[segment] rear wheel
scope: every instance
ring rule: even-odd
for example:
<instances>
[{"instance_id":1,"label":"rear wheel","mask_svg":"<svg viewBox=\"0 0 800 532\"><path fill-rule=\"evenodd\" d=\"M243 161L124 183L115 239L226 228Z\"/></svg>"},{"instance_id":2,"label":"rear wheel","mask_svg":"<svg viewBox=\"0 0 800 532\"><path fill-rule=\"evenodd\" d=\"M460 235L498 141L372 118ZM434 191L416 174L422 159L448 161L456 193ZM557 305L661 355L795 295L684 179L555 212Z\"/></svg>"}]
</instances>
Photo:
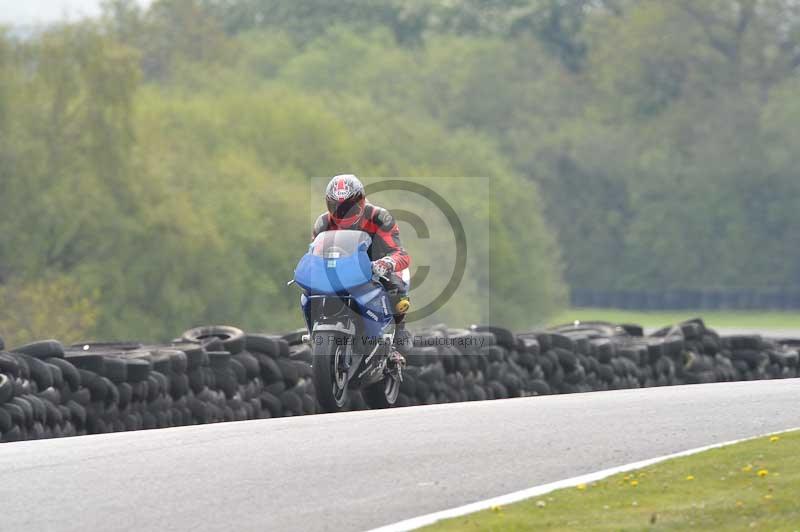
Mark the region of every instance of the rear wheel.
<instances>
[{"instance_id":1,"label":"rear wheel","mask_svg":"<svg viewBox=\"0 0 800 532\"><path fill-rule=\"evenodd\" d=\"M372 409L380 409L389 408L395 405L400 391L400 381L397 375L391 372L385 374L382 380L367 386L363 388L362 395L367 405Z\"/></svg>"},{"instance_id":2,"label":"rear wheel","mask_svg":"<svg viewBox=\"0 0 800 532\"><path fill-rule=\"evenodd\" d=\"M346 406L348 401L347 384L348 386L347 370L344 369L343 358L346 354L346 344L344 336L332 334L320 334L313 338L313 356L312 360L313 378L318 402L323 411L329 413L342 411Z\"/></svg>"}]
</instances>

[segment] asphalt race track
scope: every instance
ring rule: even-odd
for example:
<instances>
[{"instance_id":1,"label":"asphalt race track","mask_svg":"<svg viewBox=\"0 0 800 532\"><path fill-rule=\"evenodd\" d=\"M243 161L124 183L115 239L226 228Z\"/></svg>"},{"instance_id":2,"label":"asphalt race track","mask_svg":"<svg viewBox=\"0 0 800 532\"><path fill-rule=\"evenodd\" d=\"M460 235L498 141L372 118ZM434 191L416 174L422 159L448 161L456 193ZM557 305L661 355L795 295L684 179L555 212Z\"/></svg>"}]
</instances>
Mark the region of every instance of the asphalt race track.
<instances>
[{"instance_id":1,"label":"asphalt race track","mask_svg":"<svg viewBox=\"0 0 800 532\"><path fill-rule=\"evenodd\" d=\"M369 411L230 423L5 444L0 448L2 530L361 530L545 483L700 446L800 426L800 413L796 406L800 390L800 379L791 379L654 388L437 405L382 411Z\"/></svg>"}]
</instances>

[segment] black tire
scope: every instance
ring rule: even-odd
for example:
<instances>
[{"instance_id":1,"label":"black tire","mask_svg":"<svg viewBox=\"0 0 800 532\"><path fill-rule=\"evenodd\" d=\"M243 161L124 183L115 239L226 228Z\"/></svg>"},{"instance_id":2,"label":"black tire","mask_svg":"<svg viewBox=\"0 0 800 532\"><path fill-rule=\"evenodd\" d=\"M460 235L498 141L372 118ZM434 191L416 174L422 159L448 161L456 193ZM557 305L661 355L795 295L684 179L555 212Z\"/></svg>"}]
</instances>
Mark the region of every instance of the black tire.
<instances>
[{"instance_id":1,"label":"black tire","mask_svg":"<svg viewBox=\"0 0 800 532\"><path fill-rule=\"evenodd\" d=\"M276 362L284 379L287 388L293 387L298 381L300 377L297 367L294 362L288 359L278 359Z\"/></svg>"},{"instance_id":2,"label":"black tire","mask_svg":"<svg viewBox=\"0 0 800 532\"><path fill-rule=\"evenodd\" d=\"M279 397L282 392L286 390L286 386L282 380L277 382L270 384L264 387L264 391L266 391L277 397Z\"/></svg>"},{"instance_id":3,"label":"black tire","mask_svg":"<svg viewBox=\"0 0 800 532\"><path fill-rule=\"evenodd\" d=\"M644 337L644 329L641 325L635 324L620 324L619 327L627 334L634 337Z\"/></svg>"},{"instance_id":4,"label":"black tire","mask_svg":"<svg viewBox=\"0 0 800 532\"><path fill-rule=\"evenodd\" d=\"M44 359L53 357L58 358L64 358L64 346L59 342L55 340L45 340L31 343L20 346L12 350L12 352L26 354L38 359Z\"/></svg>"},{"instance_id":5,"label":"black tire","mask_svg":"<svg viewBox=\"0 0 800 532\"><path fill-rule=\"evenodd\" d=\"M89 389L82 386L80 389L70 394L70 399L81 405L85 407L91 403L91 395Z\"/></svg>"},{"instance_id":6,"label":"black tire","mask_svg":"<svg viewBox=\"0 0 800 532\"><path fill-rule=\"evenodd\" d=\"M171 357L171 352L169 351L156 350L151 353L152 370L164 374L170 372L172 368Z\"/></svg>"},{"instance_id":7,"label":"black tire","mask_svg":"<svg viewBox=\"0 0 800 532\"><path fill-rule=\"evenodd\" d=\"M291 346L289 354L289 358L295 361L301 361L311 365L312 359L312 350L310 345L306 344L301 344L296 346Z\"/></svg>"},{"instance_id":8,"label":"black tire","mask_svg":"<svg viewBox=\"0 0 800 532\"><path fill-rule=\"evenodd\" d=\"M510 351L515 350L517 345L516 337L508 330L500 327L492 326L473 326L470 330L477 332L486 332L490 333L494 336L496 344Z\"/></svg>"},{"instance_id":9,"label":"black tire","mask_svg":"<svg viewBox=\"0 0 800 532\"><path fill-rule=\"evenodd\" d=\"M47 410L44 401L33 395L26 395L21 398L30 404L32 408L33 414L33 421L38 422L45 423L47 415Z\"/></svg>"},{"instance_id":10,"label":"black tire","mask_svg":"<svg viewBox=\"0 0 800 532\"><path fill-rule=\"evenodd\" d=\"M185 374L188 369L188 361L186 353L183 351L175 349L176 350L168 350L171 367L171 371L177 374Z\"/></svg>"},{"instance_id":11,"label":"black tire","mask_svg":"<svg viewBox=\"0 0 800 532\"><path fill-rule=\"evenodd\" d=\"M206 351L202 346L197 349L184 350L187 360L187 371L189 371L209 365L209 359Z\"/></svg>"},{"instance_id":12,"label":"black tire","mask_svg":"<svg viewBox=\"0 0 800 532\"><path fill-rule=\"evenodd\" d=\"M245 345L247 351L263 354L274 358L279 356L280 352L279 339L272 336L260 334L247 334L245 337Z\"/></svg>"},{"instance_id":13,"label":"black tire","mask_svg":"<svg viewBox=\"0 0 800 532\"><path fill-rule=\"evenodd\" d=\"M5 403L11 399L13 395L14 389L13 384L11 380L8 376L4 374L0 374L0 405Z\"/></svg>"},{"instance_id":14,"label":"black tire","mask_svg":"<svg viewBox=\"0 0 800 532\"><path fill-rule=\"evenodd\" d=\"M532 379L528 384L529 391L533 392L537 395L548 395L552 393L550 386L546 382L542 380L536 379Z\"/></svg>"},{"instance_id":15,"label":"black tire","mask_svg":"<svg viewBox=\"0 0 800 532\"><path fill-rule=\"evenodd\" d=\"M301 396L294 390L286 390L281 394L280 399L284 409L284 412L288 411L297 416L303 415L303 405Z\"/></svg>"},{"instance_id":16,"label":"black tire","mask_svg":"<svg viewBox=\"0 0 800 532\"><path fill-rule=\"evenodd\" d=\"M505 386L501 383L497 381L491 381L488 383L488 387L493 393L493 397L496 399L504 399L509 397L508 391Z\"/></svg>"},{"instance_id":17,"label":"black tire","mask_svg":"<svg viewBox=\"0 0 800 532\"><path fill-rule=\"evenodd\" d=\"M293 346L302 344L302 337L309 332L304 328L302 328L286 334L281 337L289 346Z\"/></svg>"},{"instance_id":18,"label":"black tire","mask_svg":"<svg viewBox=\"0 0 800 532\"><path fill-rule=\"evenodd\" d=\"M748 349L739 350L733 351L731 356L732 360L746 362L751 370L754 370L768 363L769 357L765 352Z\"/></svg>"},{"instance_id":19,"label":"black tire","mask_svg":"<svg viewBox=\"0 0 800 532\"><path fill-rule=\"evenodd\" d=\"M124 382L116 385L117 391L118 391L119 401L118 405L120 410L123 410L129 406L133 397L132 386L129 382Z\"/></svg>"},{"instance_id":20,"label":"black tire","mask_svg":"<svg viewBox=\"0 0 800 532\"><path fill-rule=\"evenodd\" d=\"M58 368L61 372L64 380L72 392L77 391L81 385L80 375L78 370L72 363L65 359L55 358L50 358L45 361L51 365Z\"/></svg>"},{"instance_id":21,"label":"black tire","mask_svg":"<svg viewBox=\"0 0 800 532\"><path fill-rule=\"evenodd\" d=\"M622 357L626 358L630 360L635 364L639 365L642 361L641 350L636 346L626 346L618 348L618 355Z\"/></svg>"},{"instance_id":22,"label":"black tire","mask_svg":"<svg viewBox=\"0 0 800 532\"><path fill-rule=\"evenodd\" d=\"M538 356L541 352L541 347L538 340L534 337L526 337L519 336L518 338L521 343L521 345L525 352L533 356Z\"/></svg>"},{"instance_id":23,"label":"black tire","mask_svg":"<svg viewBox=\"0 0 800 532\"><path fill-rule=\"evenodd\" d=\"M338 369L338 360L344 353L345 343L341 337L335 334L324 334L313 342L313 378L317 399L322 412L337 412L347 409L348 393L346 377ZM288 376L284 374L284 381L288 383ZM282 373L285 368L281 367Z\"/></svg>"},{"instance_id":24,"label":"black tire","mask_svg":"<svg viewBox=\"0 0 800 532\"><path fill-rule=\"evenodd\" d=\"M563 348L555 347L553 350L554 354L557 356L559 363L564 370L568 372L573 370L577 367L578 363L578 358L576 354L572 351Z\"/></svg>"},{"instance_id":25,"label":"black tire","mask_svg":"<svg viewBox=\"0 0 800 532\"><path fill-rule=\"evenodd\" d=\"M53 364L46 362L47 367L51 374L53 383L53 388L60 390L64 387L64 382L63 373L59 367Z\"/></svg>"},{"instance_id":26,"label":"black tire","mask_svg":"<svg viewBox=\"0 0 800 532\"><path fill-rule=\"evenodd\" d=\"M272 417L281 417L283 412L283 405L280 399L276 396L266 391L262 391L259 397L262 407L262 411L265 410L269 412Z\"/></svg>"},{"instance_id":27,"label":"black tire","mask_svg":"<svg viewBox=\"0 0 800 532\"><path fill-rule=\"evenodd\" d=\"M126 365L127 381L132 384L144 381L147 381L152 368L152 364L147 358L125 358L124 361Z\"/></svg>"},{"instance_id":28,"label":"black tire","mask_svg":"<svg viewBox=\"0 0 800 532\"><path fill-rule=\"evenodd\" d=\"M205 376L205 372L200 368L195 368L190 371L188 375L189 381L189 385L192 391L196 394L201 393L204 388L207 387L207 381Z\"/></svg>"},{"instance_id":29,"label":"black tire","mask_svg":"<svg viewBox=\"0 0 800 532\"><path fill-rule=\"evenodd\" d=\"M390 374L386 374L382 380L362 388L362 396L365 402L370 409L384 409L393 407L396 403L400 391L401 383L396 377Z\"/></svg>"},{"instance_id":30,"label":"black tire","mask_svg":"<svg viewBox=\"0 0 800 532\"><path fill-rule=\"evenodd\" d=\"M283 381L283 375L278 365L274 359L267 355L259 353L257 356L260 368L260 374L265 384L270 384Z\"/></svg>"},{"instance_id":31,"label":"black tire","mask_svg":"<svg viewBox=\"0 0 800 532\"><path fill-rule=\"evenodd\" d=\"M6 409L0 408L0 434L7 432L15 425L10 414Z\"/></svg>"},{"instance_id":32,"label":"black tire","mask_svg":"<svg viewBox=\"0 0 800 532\"><path fill-rule=\"evenodd\" d=\"M316 401L313 397L305 393L301 396L303 415L311 415L316 414Z\"/></svg>"},{"instance_id":33,"label":"black tire","mask_svg":"<svg viewBox=\"0 0 800 532\"><path fill-rule=\"evenodd\" d=\"M170 350L175 350L184 353L186 360L186 368L183 372L188 372L189 370L203 365L207 365L207 358L204 347L200 343L186 342L177 342L169 346Z\"/></svg>"},{"instance_id":34,"label":"black tire","mask_svg":"<svg viewBox=\"0 0 800 532\"><path fill-rule=\"evenodd\" d=\"M116 384L122 383L127 381L127 366L124 360L120 358L111 356L106 356L104 359L104 371L103 375L109 379L112 382Z\"/></svg>"},{"instance_id":35,"label":"black tire","mask_svg":"<svg viewBox=\"0 0 800 532\"><path fill-rule=\"evenodd\" d=\"M47 364L39 359L27 354L20 354L19 356L23 358L28 366L31 379L35 381L39 390L43 390L49 387L53 386L53 376Z\"/></svg>"},{"instance_id":36,"label":"black tire","mask_svg":"<svg viewBox=\"0 0 800 532\"><path fill-rule=\"evenodd\" d=\"M260 375L260 367L258 359L253 355L247 352L243 352L232 357L232 358L243 366L246 371L247 379L254 379Z\"/></svg>"},{"instance_id":37,"label":"black tire","mask_svg":"<svg viewBox=\"0 0 800 532\"><path fill-rule=\"evenodd\" d=\"M229 363L231 371L232 370L238 384L243 385L248 382L247 376L247 372L243 364L238 360L232 357Z\"/></svg>"},{"instance_id":38,"label":"black tire","mask_svg":"<svg viewBox=\"0 0 800 532\"><path fill-rule=\"evenodd\" d=\"M0 405L0 408L4 410L11 418L13 425L20 426L26 426L26 420L25 413L19 405L12 402L5 403L7 404Z\"/></svg>"},{"instance_id":39,"label":"black tire","mask_svg":"<svg viewBox=\"0 0 800 532\"><path fill-rule=\"evenodd\" d=\"M166 374L153 370L148 378L148 382L155 382L156 397L154 399L160 396L162 397L168 394L170 386L170 382Z\"/></svg>"},{"instance_id":40,"label":"black tire","mask_svg":"<svg viewBox=\"0 0 800 532\"><path fill-rule=\"evenodd\" d=\"M604 363L608 363L616 354L616 344L612 341L606 338L600 338L598 339L592 339L590 342L592 345L598 361Z\"/></svg>"},{"instance_id":41,"label":"black tire","mask_svg":"<svg viewBox=\"0 0 800 532\"><path fill-rule=\"evenodd\" d=\"M72 364L79 369L89 371L98 374L103 374L104 370L104 359L102 355L95 353L69 353L66 359Z\"/></svg>"},{"instance_id":42,"label":"black tire","mask_svg":"<svg viewBox=\"0 0 800 532\"><path fill-rule=\"evenodd\" d=\"M18 426L14 426L7 432L3 432L1 441L5 443L20 441L23 439L22 429Z\"/></svg>"},{"instance_id":43,"label":"black tire","mask_svg":"<svg viewBox=\"0 0 800 532\"><path fill-rule=\"evenodd\" d=\"M237 354L243 351L245 347L245 335L243 331L235 327L227 326L214 325L194 328L183 333L182 338L186 341L201 343L201 344L208 340L217 339L221 341L225 350L232 354Z\"/></svg>"},{"instance_id":44,"label":"black tire","mask_svg":"<svg viewBox=\"0 0 800 532\"><path fill-rule=\"evenodd\" d=\"M21 397L17 396L12 398L8 404L14 405L18 407L22 410L24 417L24 426L31 427L34 421L33 405L25 399Z\"/></svg>"},{"instance_id":45,"label":"black tire","mask_svg":"<svg viewBox=\"0 0 800 532\"><path fill-rule=\"evenodd\" d=\"M14 378L19 377L21 373L21 369L18 361L16 357L7 353L0 353L0 373L4 373Z\"/></svg>"},{"instance_id":46,"label":"black tire","mask_svg":"<svg viewBox=\"0 0 800 532\"><path fill-rule=\"evenodd\" d=\"M225 368L219 368L214 370L214 388L223 392L228 399L232 398L236 393L238 389L238 384L236 376L233 369L230 366Z\"/></svg>"},{"instance_id":47,"label":"black tire","mask_svg":"<svg viewBox=\"0 0 800 532\"><path fill-rule=\"evenodd\" d=\"M108 391L100 376L93 372L83 369L79 369L81 377L82 386L89 391L91 397L91 401L98 402L104 402L107 396Z\"/></svg>"},{"instance_id":48,"label":"black tire","mask_svg":"<svg viewBox=\"0 0 800 532\"><path fill-rule=\"evenodd\" d=\"M231 358L231 353L224 351L209 351L208 354L210 366L215 369L224 368L229 367Z\"/></svg>"},{"instance_id":49,"label":"black tire","mask_svg":"<svg viewBox=\"0 0 800 532\"><path fill-rule=\"evenodd\" d=\"M723 345L733 350L753 350L757 351L765 349L764 341L762 337L758 335L736 335L734 336L728 336L723 338L722 341Z\"/></svg>"}]
</instances>

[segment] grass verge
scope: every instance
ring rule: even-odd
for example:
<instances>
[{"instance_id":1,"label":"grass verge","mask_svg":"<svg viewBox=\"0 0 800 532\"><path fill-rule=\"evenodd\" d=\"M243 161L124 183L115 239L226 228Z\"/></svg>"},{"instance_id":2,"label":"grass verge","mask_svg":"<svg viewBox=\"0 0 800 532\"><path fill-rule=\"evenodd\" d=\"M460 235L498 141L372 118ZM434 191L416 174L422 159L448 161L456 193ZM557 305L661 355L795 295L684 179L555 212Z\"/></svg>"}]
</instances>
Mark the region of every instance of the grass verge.
<instances>
[{"instance_id":1,"label":"grass verge","mask_svg":"<svg viewBox=\"0 0 800 532\"><path fill-rule=\"evenodd\" d=\"M701 316L710 328L739 328L772 330L783 330L800 329L800 313L796 312L723 311L667 311L659 312L629 311L614 309L588 308L574 308L562 312L549 321L552 326L571 322L575 320L589 321L593 320L617 323L635 323L647 327L659 327L675 324L690 318Z\"/></svg>"},{"instance_id":2,"label":"grass verge","mask_svg":"<svg viewBox=\"0 0 800 532\"><path fill-rule=\"evenodd\" d=\"M749 441L663 462L632 472L615 475L593 483L560 490L504 507L500 507L440 522L422 529L432 531L459 531L482 530L505 531L540 530L568 531L581 530L601 531L652 530L741 530L800 531L800 430Z\"/></svg>"}]
</instances>

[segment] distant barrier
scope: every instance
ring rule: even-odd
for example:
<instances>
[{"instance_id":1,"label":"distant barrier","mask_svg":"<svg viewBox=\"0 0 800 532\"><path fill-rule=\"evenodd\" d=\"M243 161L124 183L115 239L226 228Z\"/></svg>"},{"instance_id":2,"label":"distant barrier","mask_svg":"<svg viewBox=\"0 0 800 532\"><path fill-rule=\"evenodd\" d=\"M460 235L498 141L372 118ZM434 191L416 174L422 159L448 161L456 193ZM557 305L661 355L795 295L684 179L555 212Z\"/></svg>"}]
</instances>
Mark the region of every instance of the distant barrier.
<instances>
[{"instance_id":1,"label":"distant barrier","mask_svg":"<svg viewBox=\"0 0 800 532\"><path fill-rule=\"evenodd\" d=\"M317 411L311 365L311 348L301 341L301 331L282 336L243 333L237 328L216 326L193 329L169 344L150 346L133 342L94 343L65 346L54 340L37 342L0 353L0 441L4 442L241 420L313 414ZM418 333L405 371L397 406L406 406L578 392L727 381L798 377L798 339L770 340L757 336L721 337L697 318L643 337L641 326L590 322L519 334L498 327L480 326L462 330L440 327ZM367 408L359 393L353 393L349 408L355 410Z\"/></svg>"},{"instance_id":2,"label":"distant barrier","mask_svg":"<svg viewBox=\"0 0 800 532\"><path fill-rule=\"evenodd\" d=\"M784 290L691 290L635 291L625 290L619 291L576 289L571 290L571 303L573 307L598 308L609 308L650 311L669 310L772 310L780 311L800 310L800 289L793 288Z\"/></svg>"}]
</instances>

